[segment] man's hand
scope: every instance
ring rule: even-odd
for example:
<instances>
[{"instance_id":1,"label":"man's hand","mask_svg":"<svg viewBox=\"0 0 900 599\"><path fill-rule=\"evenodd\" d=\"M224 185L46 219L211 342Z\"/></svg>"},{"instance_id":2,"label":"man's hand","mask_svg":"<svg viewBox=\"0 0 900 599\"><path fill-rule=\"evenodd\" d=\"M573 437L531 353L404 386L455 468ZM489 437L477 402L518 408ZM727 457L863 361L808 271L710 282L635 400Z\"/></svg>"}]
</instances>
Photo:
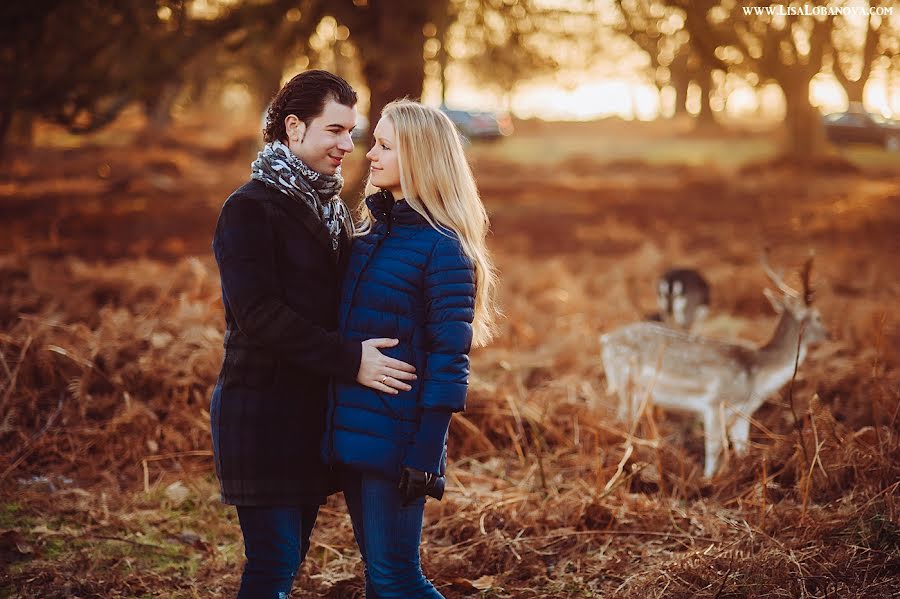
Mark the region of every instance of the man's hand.
<instances>
[{"instance_id":1,"label":"man's hand","mask_svg":"<svg viewBox=\"0 0 900 599\"><path fill-rule=\"evenodd\" d=\"M378 348L394 347L400 342L396 339L375 338L362 342L362 354L360 367L356 379L360 384L385 393L393 394L410 390L411 386L403 382L416 380L415 367L399 360L383 355Z\"/></svg>"},{"instance_id":2,"label":"man's hand","mask_svg":"<svg viewBox=\"0 0 900 599\"><path fill-rule=\"evenodd\" d=\"M430 496L440 500L443 495L445 483L444 477L431 473L425 472L409 467L405 467L401 475L401 479L399 485L399 489L404 507L409 505L417 498L426 496Z\"/></svg>"}]
</instances>

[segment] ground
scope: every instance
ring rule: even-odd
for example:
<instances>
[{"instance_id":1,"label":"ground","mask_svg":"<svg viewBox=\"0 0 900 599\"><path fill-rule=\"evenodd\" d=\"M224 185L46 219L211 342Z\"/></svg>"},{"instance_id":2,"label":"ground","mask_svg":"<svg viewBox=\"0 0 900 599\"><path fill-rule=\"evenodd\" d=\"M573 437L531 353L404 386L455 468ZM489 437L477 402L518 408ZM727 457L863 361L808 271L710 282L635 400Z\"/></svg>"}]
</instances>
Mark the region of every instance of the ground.
<instances>
[{"instance_id":1,"label":"ground","mask_svg":"<svg viewBox=\"0 0 900 599\"><path fill-rule=\"evenodd\" d=\"M896 255L900 254L900 156L858 147L807 165L774 158L777 140L765 132L690 132L683 125L610 122L584 124L520 123L516 135L500 142L467 147L492 224L490 244L501 273L500 302L505 314L497 340L473 352L468 411L453 418L447 497L427 505L423 548L423 568L446 597L895 597L900 579L900 422L900 336ZM7 154L0 173L0 597L223 597L235 593L243 558L234 510L219 503L209 450L208 399L221 361L222 305L209 243L219 205L244 179L257 142L253 136L218 138L198 124L147 144L128 134ZM599 334L640 318L654 308L654 279L671 264L698 267L712 284L712 314L706 334L725 339L765 343L777 320L762 293L766 281L758 258L766 246L788 280L813 250L815 298L831 336L812 350L792 383L756 413L747 457L730 456L712 480L702 479L702 429L693 417L651 409L632 435L616 420L599 357ZM361 567L340 496L323 508L308 559L295 584L294 596L362 597ZM346 168L350 180L362 170L359 160Z\"/></svg>"}]
</instances>

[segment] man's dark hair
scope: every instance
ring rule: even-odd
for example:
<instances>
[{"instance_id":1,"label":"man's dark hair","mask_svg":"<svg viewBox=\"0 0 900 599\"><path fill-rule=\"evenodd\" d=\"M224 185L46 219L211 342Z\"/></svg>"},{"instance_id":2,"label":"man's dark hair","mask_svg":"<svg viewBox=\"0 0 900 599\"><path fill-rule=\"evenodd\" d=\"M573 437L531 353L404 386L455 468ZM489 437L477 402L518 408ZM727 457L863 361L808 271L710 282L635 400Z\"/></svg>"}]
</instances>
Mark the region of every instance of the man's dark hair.
<instances>
[{"instance_id":1,"label":"man's dark hair","mask_svg":"<svg viewBox=\"0 0 900 599\"><path fill-rule=\"evenodd\" d=\"M343 78L324 70L309 70L295 76L281 88L272 101L267 112L264 133L265 142L270 143L276 140L283 141L287 138L284 121L288 115L293 114L309 126L312 120L321 114L327 101L330 99L349 107L356 106L357 94Z\"/></svg>"}]
</instances>

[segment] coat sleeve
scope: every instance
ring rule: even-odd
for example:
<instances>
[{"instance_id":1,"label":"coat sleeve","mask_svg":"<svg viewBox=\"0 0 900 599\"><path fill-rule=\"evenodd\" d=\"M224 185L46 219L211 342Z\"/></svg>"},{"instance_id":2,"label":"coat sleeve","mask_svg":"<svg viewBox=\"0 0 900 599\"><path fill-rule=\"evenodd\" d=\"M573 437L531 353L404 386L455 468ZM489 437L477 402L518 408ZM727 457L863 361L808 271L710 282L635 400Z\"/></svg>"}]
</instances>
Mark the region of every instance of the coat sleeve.
<instances>
[{"instance_id":1,"label":"coat sleeve","mask_svg":"<svg viewBox=\"0 0 900 599\"><path fill-rule=\"evenodd\" d=\"M281 299L274 265L275 239L264 206L252 198L235 194L226 202L222 209L217 226L213 246L220 273L222 288L238 328L254 343L268 348L301 367L327 375L354 380L359 370L362 348L359 342L346 342L335 332L330 332L308 320L296 312Z\"/></svg>"},{"instance_id":2,"label":"coat sleeve","mask_svg":"<svg viewBox=\"0 0 900 599\"><path fill-rule=\"evenodd\" d=\"M469 367L469 352L471 348L475 301L475 273L473 263L464 253L458 240L441 235L430 258L424 282L426 304L425 325L425 337L427 355L422 384L422 410L419 427L404 460L404 465L424 471L443 474L441 466L442 458L452 412L464 411L468 383Z\"/></svg>"}]
</instances>

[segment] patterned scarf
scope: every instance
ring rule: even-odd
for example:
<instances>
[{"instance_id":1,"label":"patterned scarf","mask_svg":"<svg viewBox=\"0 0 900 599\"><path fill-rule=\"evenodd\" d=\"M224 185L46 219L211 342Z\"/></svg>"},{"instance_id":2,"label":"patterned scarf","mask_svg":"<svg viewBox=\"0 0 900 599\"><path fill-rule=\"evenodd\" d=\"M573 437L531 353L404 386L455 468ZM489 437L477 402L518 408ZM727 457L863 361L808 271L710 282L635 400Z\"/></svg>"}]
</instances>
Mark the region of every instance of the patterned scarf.
<instances>
[{"instance_id":1,"label":"patterned scarf","mask_svg":"<svg viewBox=\"0 0 900 599\"><path fill-rule=\"evenodd\" d=\"M312 210L327 229L331 237L333 250L337 251L343 226L346 235L353 235L352 222L348 209L339 196L344 183L339 167L334 176L324 175L313 170L292 153L286 145L277 140L265 145L251 166L251 178L258 180L300 202Z\"/></svg>"}]
</instances>

